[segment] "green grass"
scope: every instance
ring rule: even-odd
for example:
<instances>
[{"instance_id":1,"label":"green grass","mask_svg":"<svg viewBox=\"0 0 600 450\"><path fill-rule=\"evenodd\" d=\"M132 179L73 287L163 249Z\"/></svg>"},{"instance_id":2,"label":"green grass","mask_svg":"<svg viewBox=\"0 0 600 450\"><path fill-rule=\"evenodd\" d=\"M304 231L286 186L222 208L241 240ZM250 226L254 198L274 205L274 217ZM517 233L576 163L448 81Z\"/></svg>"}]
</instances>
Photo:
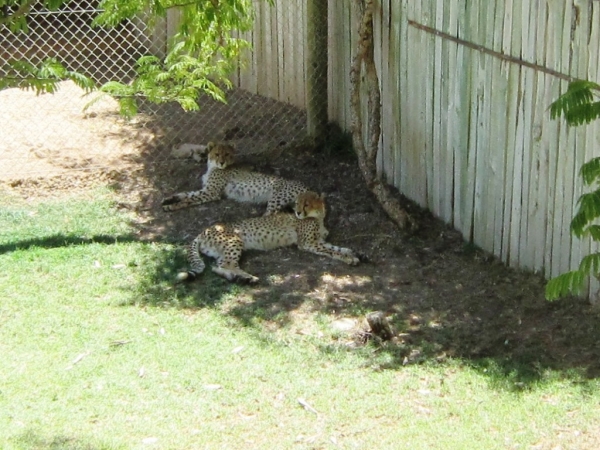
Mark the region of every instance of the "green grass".
<instances>
[{"instance_id":1,"label":"green grass","mask_svg":"<svg viewBox=\"0 0 600 450\"><path fill-rule=\"evenodd\" d=\"M110 191L95 191L94 200L73 198L31 204L9 197L0 208L0 449L260 449L311 448L468 449L539 448L598 448L599 383L576 374L541 371L525 384L519 366L511 370L494 360L427 362L402 366L391 364L394 354L373 346L351 351L336 343L326 317L316 312L311 324L322 333L296 334L286 324L274 330L257 309L252 316L252 290L230 285L209 273L192 286L172 285L173 274L186 262L182 250L168 243L138 242L127 215L115 211ZM242 302L250 302L245 317L229 313ZM303 398L316 410L316 414L300 406L298 398Z\"/></svg>"}]
</instances>

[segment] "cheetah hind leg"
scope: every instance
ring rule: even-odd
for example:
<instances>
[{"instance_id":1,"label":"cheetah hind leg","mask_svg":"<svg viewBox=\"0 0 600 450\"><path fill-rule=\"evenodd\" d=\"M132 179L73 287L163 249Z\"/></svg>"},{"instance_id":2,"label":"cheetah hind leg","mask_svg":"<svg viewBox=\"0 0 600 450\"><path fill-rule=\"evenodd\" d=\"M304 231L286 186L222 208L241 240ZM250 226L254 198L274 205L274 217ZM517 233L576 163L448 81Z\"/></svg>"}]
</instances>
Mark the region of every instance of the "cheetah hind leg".
<instances>
[{"instance_id":1,"label":"cheetah hind leg","mask_svg":"<svg viewBox=\"0 0 600 450\"><path fill-rule=\"evenodd\" d=\"M259 278L248 273L238 267L230 268L219 266L214 266L212 269L214 273L215 273L227 279L228 281L240 283L256 284L259 280Z\"/></svg>"},{"instance_id":2,"label":"cheetah hind leg","mask_svg":"<svg viewBox=\"0 0 600 450\"><path fill-rule=\"evenodd\" d=\"M189 270L178 272L176 279L176 283L185 282L189 282L193 281L201 274L202 274L205 268L205 264L200 254L199 250L201 242L202 235L198 235L192 242L188 248L188 260L191 266Z\"/></svg>"},{"instance_id":3,"label":"cheetah hind leg","mask_svg":"<svg viewBox=\"0 0 600 450\"><path fill-rule=\"evenodd\" d=\"M219 251L220 254L217 258L216 265L212 267L213 272L223 277L231 282L254 284L260 280L256 277L246 272L239 267L239 261L242 255L243 248L243 244L239 236L230 236L231 240Z\"/></svg>"}]
</instances>

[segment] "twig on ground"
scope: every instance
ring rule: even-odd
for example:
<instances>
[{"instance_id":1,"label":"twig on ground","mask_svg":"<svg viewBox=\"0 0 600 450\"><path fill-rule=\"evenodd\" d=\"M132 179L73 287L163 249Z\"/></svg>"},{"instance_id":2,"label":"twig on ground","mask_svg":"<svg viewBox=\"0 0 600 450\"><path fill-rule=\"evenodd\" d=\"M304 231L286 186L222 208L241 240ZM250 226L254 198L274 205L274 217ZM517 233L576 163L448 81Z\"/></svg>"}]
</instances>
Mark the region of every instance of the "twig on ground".
<instances>
[{"instance_id":1,"label":"twig on ground","mask_svg":"<svg viewBox=\"0 0 600 450\"><path fill-rule=\"evenodd\" d=\"M318 413L306 400L302 398L299 398L297 399L300 405L305 409L313 413L318 416Z\"/></svg>"}]
</instances>

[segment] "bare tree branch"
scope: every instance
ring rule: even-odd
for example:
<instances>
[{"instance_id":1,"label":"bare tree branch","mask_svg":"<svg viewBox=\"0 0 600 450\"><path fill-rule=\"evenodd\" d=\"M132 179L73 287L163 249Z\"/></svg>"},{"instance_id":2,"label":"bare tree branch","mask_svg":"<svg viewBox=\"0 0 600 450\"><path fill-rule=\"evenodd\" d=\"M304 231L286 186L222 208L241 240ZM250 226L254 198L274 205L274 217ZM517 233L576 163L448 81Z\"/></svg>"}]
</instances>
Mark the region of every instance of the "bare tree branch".
<instances>
[{"instance_id":1,"label":"bare tree branch","mask_svg":"<svg viewBox=\"0 0 600 450\"><path fill-rule=\"evenodd\" d=\"M379 82L374 59L373 24L373 0L354 0L360 20L358 45L352 64L350 73L351 89L351 108L353 144L358 157L359 166L368 187L374 195L384 210L400 228L415 227L416 223L402 207L377 172L376 162L381 132L381 96L379 88ZM367 136L368 141L366 148L363 132L363 123L360 92L361 88L361 72L363 64L368 95L367 104L368 115Z\"/></svg>"}]
</instances>

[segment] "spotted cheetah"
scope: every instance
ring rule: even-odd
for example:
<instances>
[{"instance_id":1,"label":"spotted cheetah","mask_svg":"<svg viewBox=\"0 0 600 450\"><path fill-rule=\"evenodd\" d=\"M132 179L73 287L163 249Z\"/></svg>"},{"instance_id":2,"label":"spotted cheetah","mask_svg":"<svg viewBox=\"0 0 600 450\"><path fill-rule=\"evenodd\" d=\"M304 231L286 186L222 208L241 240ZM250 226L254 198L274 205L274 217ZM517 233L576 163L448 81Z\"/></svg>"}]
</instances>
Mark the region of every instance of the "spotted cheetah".
<instances>
[{"instance_id":1,"label":"spotted cheetah","mask_svg":"<svg viewBox=\"0 0 600 450\"><path fill-rule=\"evenodd\" d=\"M235 161L234 149L228 144L215 144L211 142L207 145L208 155L208 164L206 173L202 176L203 190L179 193L167 198L162 203L163 211L172 211L221 199L222 196L242 202L257 203L267 203L266 216L279 211L283 208L294 203L297 195L308 190L305 185L297 181L288 180L275 176L230 167Z\"/></svg>"},{"instance_id":2,"label":"spotted cheetah","mask_svg":"<svg viewBox=\"0 0 600 450\"><path fill-rule=\"evenodd\" d=\"M214 272L230 281L256 283L259 279L240 268L239 261L243 251L248 249L267 250L294 245L303 250L342 261L350 265L359 264L359 258L351 249L335 246L324 241L327 231L324 225L324 219L326 211L324 199L316 193L310 191L299 194L294 207L294 213L278 213L267 216L252 218L229 224L216 224L206 229L195 238L189 247L188 258L192 268L185 272L180 272L177 277L178 281L192 281L205 270L205 265L200 253L217 259L216 266L211 267Z\"/></svg>"}]
</instances>

